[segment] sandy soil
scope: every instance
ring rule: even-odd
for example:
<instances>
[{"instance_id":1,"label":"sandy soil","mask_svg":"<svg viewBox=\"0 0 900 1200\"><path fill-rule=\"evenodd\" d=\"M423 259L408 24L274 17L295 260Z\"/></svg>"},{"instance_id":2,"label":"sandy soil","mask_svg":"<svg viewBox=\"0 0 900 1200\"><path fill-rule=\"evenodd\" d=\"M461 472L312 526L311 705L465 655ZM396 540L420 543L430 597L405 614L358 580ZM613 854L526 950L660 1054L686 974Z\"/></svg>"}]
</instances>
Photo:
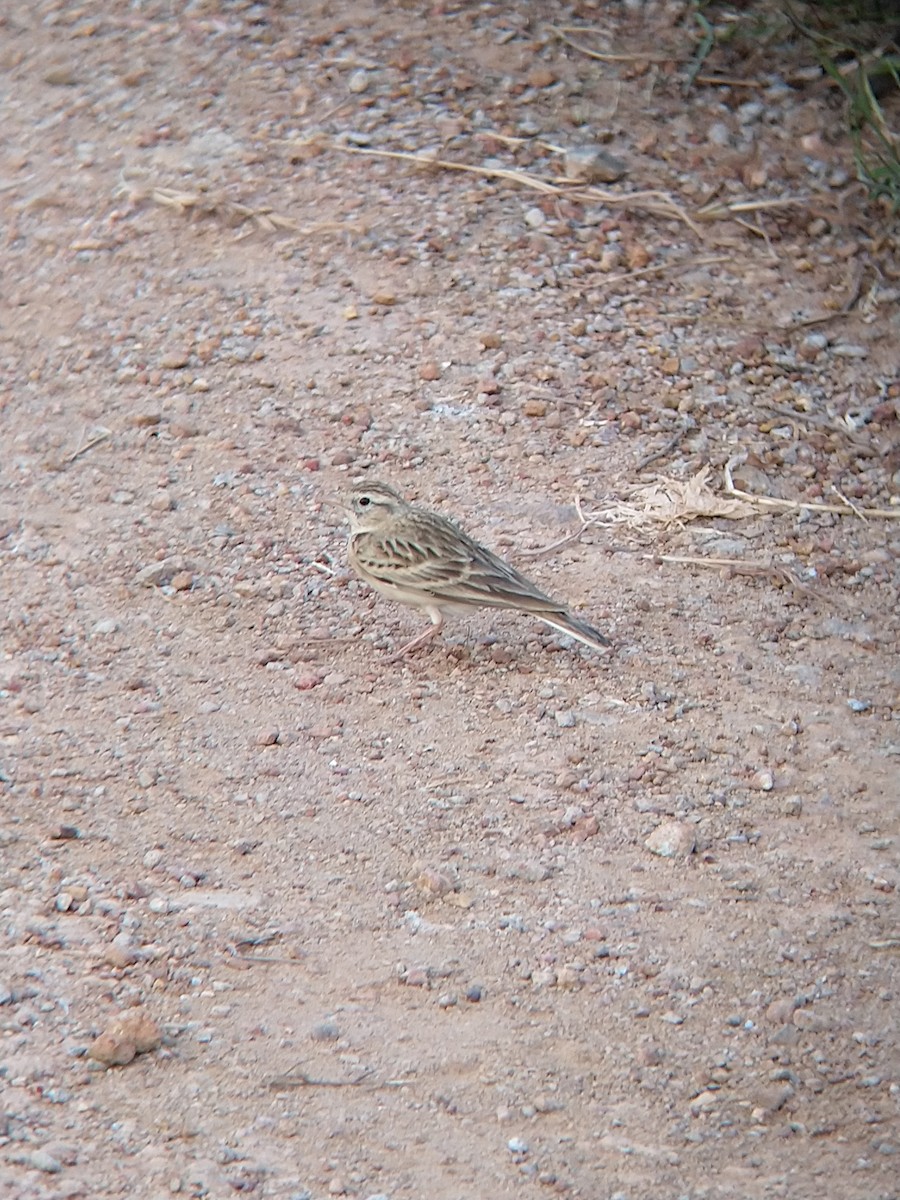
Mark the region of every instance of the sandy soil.
<instances>
[{"instance_id":1,"label":"sandy soil","mask_svg":"<svg viewBox=\"0 0 900 1200\"><path fill-rule=\"evenodd\" d=\"M107 3L8 2L0 13L3 84L0 555L0 1183L15 1198L230 1196L467 1200L559 1194L586 1199L900 1197L898 978L900 290L895 223L857 187L838 103L825 90L784 84L791 59L713 56L707 70L757 86L682 85L694 44L680 5ZM419 623L348 576L339 513L322 502L364 473L452 515L611 635L613 651L596 655L517 615L474 614L399 667L387 659ZM625 178L540 191L581 149L569 171L607 151L623 160ZM126 1058L123 1014L149 1030L147 1051L109 1070L95 1057L100 1033ZM426 166L359 150L425 155L482 168L481 175ZM552 26L577 26L576 44L636 57L604 62L563 41ZM740 490L785 504L744 501L725 513L724 465Z\"/></svg>"}]
</instances>

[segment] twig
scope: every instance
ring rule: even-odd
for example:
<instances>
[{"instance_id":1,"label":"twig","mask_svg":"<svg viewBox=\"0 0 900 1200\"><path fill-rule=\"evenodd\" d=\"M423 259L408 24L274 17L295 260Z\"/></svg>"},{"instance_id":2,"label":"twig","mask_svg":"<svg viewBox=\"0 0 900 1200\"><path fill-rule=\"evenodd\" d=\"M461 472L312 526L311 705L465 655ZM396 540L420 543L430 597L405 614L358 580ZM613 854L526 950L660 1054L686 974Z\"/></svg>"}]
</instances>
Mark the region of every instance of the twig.
<instances>
[{"instance_id":1,"label":"twig","mask_svg":"<svg viewBox=\"0 0 900 1200\"><path fill-rule=\"evenodd\" d=\"M102 427L98 427L94 435L88 441L81 444L77 449L58 461L55 465L55 470L61 470L75 461L80 457L99 444L108 439L111 435L111 430Z\"/></svg>"},{"instance_id":2,"label":"twig","mask_svg":"<svg viewBox=\"0 0 900 1200\"><path fill-rule=\"evenodd\" d=\"M741 88L759 89L766 85L760 80L748 80L723 76L699 75L692 80L696 84L701 84L715 86L723 86Z\"/></svg>"},{"instance_id":3,"label":"twig","mask_svg":"<svg viewBox=\"0 0 900 1200\"><path fill-rule=\"evenodd\" d=\"M604 52L595 51L575 41L568 36L569 32L582 33L603 32L593 27L565 26L560 27L549 25L548 30L557 36L563 42L580 53L598 61L619 62L640 62L661 63L685 61L674 55L661 55L650 52L620 53Z\"/></svg>"},{"instance_id":4,"label":"twig","mask_svg":"<svg viewBox=\"0 0 900 1200\"><path fill-rule=\"evenodd\" d=\"M273 1077L268 1083L268 1087L272 1090L291 1089L305 1086L316 1087L348 1087L357 1086L372 1074L371 1070L367 1070L354 1079L346 1080L316 1079L299 1070L292 1070L289 1074Z\"/></svg>"},{"instance_id":5,"label":"twig","mask_svg":"<svg viewBox=\"0 0 900 1200\"><path fill-rule=\"evenodd\" d=\"M601 287L650 275L657 275L683 268L688 269L694 267L712 265L731 261L731 256L725 255L717 255L679 260L679 261L650 266L621 274L597 281L597 285Z\"/></svg>"},{"instance_id":6,"label":"twig","mask_svg":"<svg viewBox=\"0 0 900 1200\"><path fill-rule=\"evenodd\" d=\"M576 496L573 501L580 523L579 529L541 548L519 551L518 556L528 558L539 558L547 555L579 540L586 529L598 523L595 518L585 516L582 509L580 498Z\"/></svg>"},{"instance_id":7,"label":"twig","mask_svg":"<svg viewBox=\"0 0 900 1200\"><path fill-rule=\"evenodd\" d=\"M787 568L771 563L761 563L744 560L680 555L643 554L642 558L663 562L725 569L729 574L756 577L766 577L801 594L814 598L819 598L819 593L813 588L799 581Z\"/></svg>"},{"instance_id":8,"label":"twig","mask_svg":"<svg viewBox=\"0 0 900 1200\"><path fill-rule=\"evenodd\" d=\"M646 467L671 453L694 425L693 420L684 423L670 439L659 449L643 457L635 466L635 474L643 471Z\"/></svg>"},{"instance_id":9,"label":"twig","mask_svg":"<svg viewBox=\"0 0 900 1200\"><path fill-rule=\"evenodd\" d=\"M97 445L108 439L111 435L111 430L104 428L97 430L96 434L89 441L85 443L69 455L64 461L65 464L70 464Z\"/></svg>"},{"instance_id":10,"label":"twig","mask_svg":"<svg viewBox=\"0 0 900 1200\"><path fill-rule=\"evenodd\" d=\"M285 965L298 966L302 965L302 960L298 958L294 958L274 956L265 956L235 953L230 955L231 958L252 963L258 963L266 965Z\"/></svg>"},{"instance_id":11,"label":"twig","mask_svg":"<svg viewBox=\"0 0 900 1200\"><path fill-rule=\"evenodd\" d=\"M867 508L859 508L849 505L832 505L808 501L794 501L777 498L758 496L735 487L731 470L735 460L730 460L724 467L725 487L727 494L750 502L754 504L786 511L808 510L843 515L852 515L885 519L900 519L900 508L894 510Z\"/></svg>"},{"instance_id":12,"label":"twig","mask_svg":"<svg viewBox=\"0 0 900 1200\"><path fill-rule=\"evenodd\" d=\"M850 292L841 307L834 312L792 323L784 328L788 332L823 324L847 315L853 308L859 300L866 263L859 263L857 269Z\"/></svg>"},{"instance_id":13,"label":"twig","mask_svg":"<svg viewBox=\"0 0 900 1200\"><path fill-rule=\"evenodd\" d=\"M864 512L839 490L835 485L831 485L831 489L838 498L852 510L862 521L867 522L867 518Z\"/></svg>"}]
</instances>

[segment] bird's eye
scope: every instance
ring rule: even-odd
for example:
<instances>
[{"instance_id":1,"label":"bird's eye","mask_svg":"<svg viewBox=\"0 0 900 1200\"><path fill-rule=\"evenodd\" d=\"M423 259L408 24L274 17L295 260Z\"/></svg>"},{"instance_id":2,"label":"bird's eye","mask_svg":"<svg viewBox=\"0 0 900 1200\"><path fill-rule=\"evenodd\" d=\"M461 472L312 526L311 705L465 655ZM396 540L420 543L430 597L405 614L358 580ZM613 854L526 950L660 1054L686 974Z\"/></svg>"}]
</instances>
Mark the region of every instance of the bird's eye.
<instances>
[{"instance_id":1,"label":"bird's eye","mask_svg":"<svg viewBox=\"0 0 900 1200\"><path fill-rule=\"evenodd\" d=\"M368 496L363 496L358 499L358 507L363 508L367 507L371 504L371 500Z\"/></svg>"}]
</instances>

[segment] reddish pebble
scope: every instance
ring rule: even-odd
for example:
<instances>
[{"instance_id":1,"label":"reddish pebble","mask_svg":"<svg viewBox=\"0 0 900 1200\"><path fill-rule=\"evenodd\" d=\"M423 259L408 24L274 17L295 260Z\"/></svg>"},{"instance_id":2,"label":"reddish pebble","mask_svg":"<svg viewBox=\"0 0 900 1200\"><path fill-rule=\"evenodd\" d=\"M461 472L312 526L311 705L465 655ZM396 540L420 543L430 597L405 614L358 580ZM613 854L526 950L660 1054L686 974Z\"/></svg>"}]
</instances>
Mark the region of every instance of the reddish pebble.
<instances>
[{"instance_id":1,"label":"reddish pebble","mask_svg":"<svg viewBox=\"0 0 900 1200\"><path fill-rule=\"evenodd\" d=\"M161 1043L162 1037L160 1029L151 1018L140 1012L123 1015L114 1019L103 1033L93 1042L88 1051L90 1057L106 1066L127 1064L138 1054L146 1053L157 1048Z\"/></svg>"},{"instance_id":2,"label":"reddish pebble","mask_svg":"<svg viewBox=\"0 0 900 1200\"><path fill-rule=\"evenodd\" d=\"M588 815L576 821L573 830L575 836L575 840L580 842L596 835L599 831L599 823L595 815Z\"/></svg>"},{"instance_id":3,"label":"reddish pebble","mask_svg":"<svg viewBox=\"0 0 900 1200\"><path fill-rule=\"evenodd\" d=\"M536 398L532 398L525 401L523 410L525 415L529 417L542 417L546 415L547 409L547 401Z\"/></svg>"},{"instance_id":4,"label":"reddish pebble","mask_svg":"<svg viewBox=\"0 0 900 1200\"><path fill-rule=\"evenodd\" d=\"M432 360L424 363L420 368L419 373L420 378L425 381L434 381L440 379L440 370L438 364Z\"/></svg>"},{"instance_id":5,"label":"reddish pebble","mask_svg":"<svg viewBox=\"0 0 900 1200\"><path fill-rule=\"evenodd\" d=\"M531 70L527 77L527 81L530 87L542 89L553 85L556 81L556 76L552 70L544 66L540 66Z\"/></svg>"}]
</instances>

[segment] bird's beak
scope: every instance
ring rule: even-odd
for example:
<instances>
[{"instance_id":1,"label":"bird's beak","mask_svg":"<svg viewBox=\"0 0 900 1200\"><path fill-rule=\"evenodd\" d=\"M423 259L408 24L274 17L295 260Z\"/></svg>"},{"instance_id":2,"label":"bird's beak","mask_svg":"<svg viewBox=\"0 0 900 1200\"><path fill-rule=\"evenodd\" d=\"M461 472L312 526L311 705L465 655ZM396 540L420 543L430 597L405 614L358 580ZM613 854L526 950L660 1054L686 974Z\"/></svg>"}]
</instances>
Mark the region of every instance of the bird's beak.
<instances>
[{"instance_id":1,"label":"bird's beak","mask_svg":"<svg viewBox=\"0 0 900 1200\"><path fill-rule=\"evenodd\" d=\"M324 494L321 498L321 503L338 508L348 513L352 512L350 506L346 504L344 500L332 494Z\"/></svg>"}]
</instances>

